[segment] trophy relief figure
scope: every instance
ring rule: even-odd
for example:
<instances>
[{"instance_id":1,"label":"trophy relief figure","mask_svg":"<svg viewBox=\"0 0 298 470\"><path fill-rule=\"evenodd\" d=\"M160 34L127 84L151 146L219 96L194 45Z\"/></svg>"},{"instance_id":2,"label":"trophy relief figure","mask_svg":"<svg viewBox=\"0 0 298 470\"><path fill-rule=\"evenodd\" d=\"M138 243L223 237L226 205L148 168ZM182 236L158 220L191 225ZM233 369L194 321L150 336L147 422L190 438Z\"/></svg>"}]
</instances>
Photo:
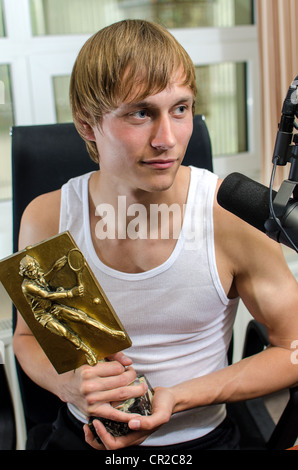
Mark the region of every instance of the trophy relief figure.
<instances>
[{"instance_id":1,"label":"trophy relief figure","mask_svg":"<svg viewBox=\"0 0 298 470\"><path fill-rule=\"evenodd\" d=\"M78 249L74 249L69 251L68 256L63 256L55 262L49 272L45 273L41 268L39 263L33 256L25 255L20 262L20 275L24 278L22 282L22 292L27 301L30 306L36 320L45 328L54 334L64 338L74 345L77 350L82 350L89 365L95 365L98 361L96 354L69 325L69 322L81 323L85 325L96 329L118 339L126 339L126 334L122 331L116 330L107 326L86 314L84 311L59 302L64 299L84 296L84 286L82 282L82 271L84 264L84 257ZM50 286L50 281L56 273L64 267L67 263L72 270L76 272L78 284L70 289L66 289L61 287L54 289Z\"/></svg>"}]
</instances>

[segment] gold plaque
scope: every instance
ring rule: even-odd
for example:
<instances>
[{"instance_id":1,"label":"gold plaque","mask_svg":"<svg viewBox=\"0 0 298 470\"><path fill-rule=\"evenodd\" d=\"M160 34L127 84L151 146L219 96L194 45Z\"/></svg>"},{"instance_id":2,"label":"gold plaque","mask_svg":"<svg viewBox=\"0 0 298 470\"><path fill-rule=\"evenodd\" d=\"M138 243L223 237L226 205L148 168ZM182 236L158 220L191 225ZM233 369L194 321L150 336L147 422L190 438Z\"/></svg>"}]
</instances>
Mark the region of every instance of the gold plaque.
<instances>
[{"instance_id":1,"label":"gold plaque","mask_svg":"<svg viewBox=\"0 0 298 470\"><path fill-rule=\"evenodd\" d=\"M94 276L83 255L76 245L69 232L65 232L9 256L0 262L0 280L17 308L58 373L62 373L77 368L83 364L94 365L100 360L111 354L130 347L132 343L129 337L100 285Z\"/></svg>"}]
</instances>

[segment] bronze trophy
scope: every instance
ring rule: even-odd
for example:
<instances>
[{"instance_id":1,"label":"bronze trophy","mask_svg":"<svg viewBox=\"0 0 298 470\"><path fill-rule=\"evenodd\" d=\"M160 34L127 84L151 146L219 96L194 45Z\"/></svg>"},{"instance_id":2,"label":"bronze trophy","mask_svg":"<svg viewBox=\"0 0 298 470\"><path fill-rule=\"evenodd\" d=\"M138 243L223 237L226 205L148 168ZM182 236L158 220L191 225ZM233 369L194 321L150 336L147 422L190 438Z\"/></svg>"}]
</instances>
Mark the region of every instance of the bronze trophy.
<instances>
[{"instance_id":1,"label":"bronze trophy","mask_svg":"<svg viewBox=\"0 0 298 470\"><path fill-rule=\"evenodd\" d=\"M9 256L0 262L0 280L15 305L56 370L60 374L77 368L84 364L92 366L109 355L130 347L132 343L126 331L100 285L94 276L84 257L69 232L65 232ZM148 391L144 396L126 401L116 407L122 411L147 415L151 413L152 388L144 376L138 376L136 380L147 381ZM96 417L101 420L111 434L118 436L126 434L130 431L126 423L116 422ZM90 416L89 425L93 431L92 421L94 418Z\"/></svg>"}]
</instances>

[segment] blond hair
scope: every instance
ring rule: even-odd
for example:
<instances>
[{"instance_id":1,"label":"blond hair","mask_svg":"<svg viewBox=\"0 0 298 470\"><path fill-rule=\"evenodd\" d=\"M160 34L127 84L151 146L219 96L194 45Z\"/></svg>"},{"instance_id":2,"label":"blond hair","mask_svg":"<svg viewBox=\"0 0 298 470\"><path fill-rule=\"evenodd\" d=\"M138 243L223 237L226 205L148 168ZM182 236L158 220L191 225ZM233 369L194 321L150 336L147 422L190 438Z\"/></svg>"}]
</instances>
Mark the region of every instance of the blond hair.
<instances>
[{"instance_id":1,"label":"blond hair","mask_svg":"<svg viewBox=\"0 0 298 470\"><path fill-rule=\"evenodd\" d=\"M92 127L100 125L103 115L118 107L120 103L137 101L163 90L171 83L176 73L181 69L182 85L189 86L195 97L196 91L195 68L188 54L173 36L162 26L143 20L125 20L113 24L101 30L88 39L79 53L73 68L70 84L70 101L74 123L80 135L85 141L90 157L96 162L100 161L95 142L89 141L86 135L84 125L86 124Z\"/></svg>"}]
</instances>

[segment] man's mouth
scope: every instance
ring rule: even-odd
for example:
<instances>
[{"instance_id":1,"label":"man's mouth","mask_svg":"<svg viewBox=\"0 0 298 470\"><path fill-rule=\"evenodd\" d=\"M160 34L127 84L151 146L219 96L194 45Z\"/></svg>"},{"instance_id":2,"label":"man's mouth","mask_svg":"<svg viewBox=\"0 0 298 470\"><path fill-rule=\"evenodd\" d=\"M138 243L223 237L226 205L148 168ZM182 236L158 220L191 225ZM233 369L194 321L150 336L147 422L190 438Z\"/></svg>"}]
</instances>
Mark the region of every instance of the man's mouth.
<instances>
[{"instance_id":1,"label":"man's mouth","mask_svg":"<svg viewBox=\"0 0 298 470\"><path fill-rule=\"evenodd\" d=\"M143 161L142 163L147 166L152 168L159 169L166 169L170 168L175 164L176 160L177 159L151 159L153 160Z\"/></svg>"}]
</instances>

